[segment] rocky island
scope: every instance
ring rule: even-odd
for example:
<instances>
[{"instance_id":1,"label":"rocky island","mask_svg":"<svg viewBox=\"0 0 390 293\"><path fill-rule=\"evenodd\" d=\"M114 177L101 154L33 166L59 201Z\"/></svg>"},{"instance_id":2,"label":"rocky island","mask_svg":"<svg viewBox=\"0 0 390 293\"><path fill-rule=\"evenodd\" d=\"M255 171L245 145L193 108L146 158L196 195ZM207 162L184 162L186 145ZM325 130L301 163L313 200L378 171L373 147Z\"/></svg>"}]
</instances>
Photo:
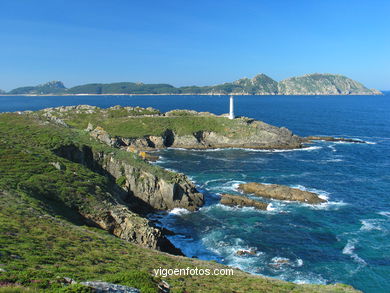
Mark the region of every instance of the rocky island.
<instances>
[{"instance_id":1,"label":"rocky island","mask_svg":"<svg viewBox=\"0 0 390 293\"><path fill-rule=\"evenodd\" d=\"M305 203L313 204L317 204L327 202L316 194L312 192L302 190L281 185L273 184L264 184L253 182L249 182L251 183L240 184L238 188L240 191L262 197L272 199L292 201L297 201Z\"/></svg>"},{"instance_id":2,"label":"rocky island","mask_svg":"<svg viewBox=\"0 0 390 293\"><path fill-rule=\"evenodd\" d=\"M169 84L145 84L140 82L95 83L66 88L62 81L53 81L35 86L25 86L14 89L6 93L4 92L0 94L19 95L114 95L118 94L123 95L223 95L227 94L244 95L381 95L382 93L375 89L369 89L362 84L345 76L336 74L325 74L315 73L302 76L288 78L279 82L276 81L264 74L259 74L251 78L242 78L232 82L209 86L191 86L175 87Z\"/></svg>"},{"instance_id":3,"label":"rocky island","mask_svg":"<svg viewBox=\"0 0 390 293\"><path fill-rule=\"evenodd\" d=\"M218 292L261 292L265 291L284 292L355 292L352 287L344 285L300 285L248 274L234 268L234 276L194 276L187 278L171 275L163 280L153 274L153 270L162 266L177 268L193 267L214 269L225 267L216 263L187 258L166 237L168 231L158 227L145 216L150 212L181 208L195 210L203 205L204 197L185 175L169 171L148 162L145 151L169 147L202 148L226 147L283 148L303 147L304 139L293 134L285 128L279 128L248 118L229 119L223 116L180 110L164 113L152 108L128 107L114 107L106 109L90 106L73 106L46 109L34 112L30 111L0 114L0 264L0 286L21 286L20 292L29 292L25 287L48 292L93 292L85 284L97 284L97 280L141 289L141 292L157 292L163 285L169 292L204 292L204 288ZM239 197L226 196L224 200L236 205L246 205ZM259 208L265 207L259 202Z\"/></svg>"}]
</instances>

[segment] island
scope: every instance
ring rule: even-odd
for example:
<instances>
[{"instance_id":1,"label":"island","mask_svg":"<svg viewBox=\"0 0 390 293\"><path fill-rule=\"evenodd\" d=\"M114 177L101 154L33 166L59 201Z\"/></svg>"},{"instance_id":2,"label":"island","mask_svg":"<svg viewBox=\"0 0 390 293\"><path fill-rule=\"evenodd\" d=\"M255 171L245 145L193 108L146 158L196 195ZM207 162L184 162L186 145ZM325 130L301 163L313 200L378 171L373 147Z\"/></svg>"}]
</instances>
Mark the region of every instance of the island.
<instances>
[{"instance_id":1,"label":"island","mask_svg":"<svg viewBox=\"0 0 390 293\"><path fill-rule=\"evenodd\" d=\"M278 82L264 74L259 74L251 78L242 78L238 80L221 84L209 86L191 86L175 87L169 84L147 84L140 82L95 83L87 84L68 88L60 81L53 81L43 84L35 86L25 86L14 89L6 93L4 92L0 94L17 95L224 95L228 94L241 95L381 95L382 93L375 89L369 89L362 84L345 76L336 74L326 74L314 73L296 77L292 77Z\"/></svg>"},{"instance_id":2,"label":"island","mask_svg":"<svg viewBox=\"0 0 390 293\"><path fill-rule=\"evenodd\" d=\"M172 233L157 226L145 216L151 212L182 208L194 211L204 204L204 196L185 175L164 169L148 162L147 151L162 148L176 147L195 148L233 147L246 147L267 149L304 147L305 139L295 135L287 129L275 127L259 121L243 117L231 120L227 116L184 110L179 110L162 113L154 108L126 107L117 106L106 109L85 105L44 109L34 112L29 111L0 114L0 272L0 286L19 285L21 292L43 291L48 292L93 292L92 288L107 286L137 288L132 291L121 292L152 292L204 292L205 288L211 292L356 292L352 287L342 284L322 285L296 284L250 274L233 268L234 275L209 275L186 277L173 275L163 279L152 272L159 268L199 268L212 270L229 268L221 264L186 257L166 237ZM225 196L225 203L244 206L255 204L237 197ZM265 209L265 204L258 203L258 208Z\"/></svg>"}]
</instances>

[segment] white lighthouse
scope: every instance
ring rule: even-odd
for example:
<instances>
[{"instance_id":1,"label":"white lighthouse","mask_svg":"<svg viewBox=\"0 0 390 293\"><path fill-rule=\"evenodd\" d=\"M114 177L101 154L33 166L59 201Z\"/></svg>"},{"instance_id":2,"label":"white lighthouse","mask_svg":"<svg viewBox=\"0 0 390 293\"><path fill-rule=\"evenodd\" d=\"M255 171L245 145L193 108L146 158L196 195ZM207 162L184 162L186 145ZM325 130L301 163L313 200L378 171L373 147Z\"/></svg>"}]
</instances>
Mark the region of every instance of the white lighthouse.
<instances>
[{"instance_id":1,"label":"white lighthouse","mask_svg":"<svg viewBox=\"0 0 390 293\"><path fill-rule=\"evenodd\" d=\"M230 98L230 106L229 115L229 119L231 119L231 120L235 118L234 111L234 102L233 95L231 95Z\"/></svg>"}]
</instances>

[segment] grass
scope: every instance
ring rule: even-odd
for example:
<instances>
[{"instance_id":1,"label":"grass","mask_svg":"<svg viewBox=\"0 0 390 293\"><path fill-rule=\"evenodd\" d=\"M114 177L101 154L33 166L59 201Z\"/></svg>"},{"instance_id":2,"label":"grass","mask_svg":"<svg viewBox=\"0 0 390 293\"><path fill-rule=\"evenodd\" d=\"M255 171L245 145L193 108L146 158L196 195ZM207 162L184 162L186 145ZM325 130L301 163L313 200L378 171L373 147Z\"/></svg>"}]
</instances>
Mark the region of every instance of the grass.
<instances>
[{"instance_id":1,"label":"grass","mask_svg":"<svg viewBox=\"0 0 390 293\"><path fill-rule=\"evenodd\" d=\"M112 136L116 136L130 138L136 138L148 136L160 136L164 134L167 129L171 130L178 135L192 135L197 132L202 131L210 131L225 135L238 136L252 134L255 129L248 126L245 118L230 120L225 117L220 117L209 115L200 116L189 111L183 110L174 110L170 112L170 116L160 116L158 110L149 110L142 108L138 108L136 114L123 108L117 108L101 109L99 108L90 112L80 110L76 113L71 111L61 112L58 110L53 110L51 114L63 120L68 124L78 129L85 129L90 122L94 127L98 126L102 127ZM37 115L43 115L44 111L39 111Z\"/></svg>"}]
</instances>

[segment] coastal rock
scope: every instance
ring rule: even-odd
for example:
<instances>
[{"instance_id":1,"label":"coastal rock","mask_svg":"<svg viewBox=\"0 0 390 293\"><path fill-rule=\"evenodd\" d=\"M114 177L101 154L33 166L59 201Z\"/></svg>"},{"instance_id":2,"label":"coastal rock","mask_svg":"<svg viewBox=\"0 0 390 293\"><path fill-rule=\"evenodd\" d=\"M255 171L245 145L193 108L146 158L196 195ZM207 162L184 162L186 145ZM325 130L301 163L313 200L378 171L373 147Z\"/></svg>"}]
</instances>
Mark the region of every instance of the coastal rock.
<instances>
[{"instance_id":1,"label":"coastal rock","mask_svg":"<svg viewBox=\"0 0 390 293\"><path fill-rule=\"evenodd\" d=\"M266 198L276 199L279 200L298 201L311 204L317 204L322 203L327 201L321 199L317 194L308 191L304 191L299 189L281 185L273 184L264 184L252 182L250 183L240 184L238 189L246 193L252 194Z\"/></svg>"},{"instance_id":2,"label":"coastal rock","mask_svg":"<svg viewBox=\"0 0 390 293\"><path fill-rule=\"evenodd\" d=\"M257 253L255 249L252 248L248 250L240 250L236 251L236 255L243 256L257 255L255 254Z\"/></svg>"},{"instance_id":3,"label":"coastal rock","mask_svg":"<svg viewBox=\"0 0 390 293\"><path fill-rule=\"evenodd\" d=\"M85 217L97 225L101 228L122 239L139 244L141 246L171 253L177 255L183 255L181 251L172 245L172 244L164 235L161 229L151 226L148 220L131 211L129 208L124 205L116 203L115 204L107 203L105 209L100 211L99 216L88 214L84 214Z\"/></svg>"},{"instance_id":4,"label":"coastal rock","mask_svg":"<svg viewBox=\"0 0 390 293\"><path fill-rule=\"evenodd\" d=\"M367 143L364 141L355 139L345 138L337 138L329 136L309 136L305 138L308 142L313 141L319 140L322 141L339 142L357 143Z\"/></svg>"},{"instance_id":5,"label":"coastal rock","mask_svg":"<svg viewBox=\"0 0 390 293\"><path fill-rule=\"evenodd\" d=\"M104 293L108 292L113 293L138 293L142 292L139 289L127 286L109 283L105 282L97 281L85 281L87 282L83 282L79 283L81 284L88 287L93 289L93 292L100 293Z\"/></svg>"},{"instance_id":6,"label":"coastal rock","mask_svg":"<svg viewBox=\"0 0 390 293\"><path fill-rule=\"evenodd\" d=\"M186 176L182 174L172 174L171 179L167 179L161 178L139 167L130 165L128 162L119 160L110 154L94 151L89 147L79 147L71 145L55 150L56 154L76 162L87 166L87 167L112 178L112 182L121 179L122 198L127 201L132 201L145 209L154 210L170 210L176 208L184 208L193 211L203 205L204 201L203 194L199 193L192 182L190 182Z\"/></svg>"},{"instance_id":7,"label":"coastal rock","mask_svg":"<svg viewBox=\"0 0 390 293\"><path fill-rule=\"evenodd\" d=\"M146 136L142 138L113 138L104 133L104 135L92 135L110 145L123 145L132 146L140 150L150 150L171 147L175 148L198 149L221 148L244 148L267 149L293 149L302 147L302 138L293 134L291 131L283 127L279 128L260 121L255 121L244 117L241 122L241 127L238 129L232 129L230 133L222 134L212 131L200 131L187 135L179 135L172 131L168 130L160 137L156 136Z\"/></svg>"},{"instance_id":8,"label":"coastal rock","mask_svg":"<svg viewBox=\"0 0 390 293\"><path fill-rule=\"evenodd\" d=\"M228 194L221 194L221 202L219 203L229 206L251 207L262 210L266 210L268 205L266 203L250 199L246 197Z\"/></svg>"}]
</instances>

